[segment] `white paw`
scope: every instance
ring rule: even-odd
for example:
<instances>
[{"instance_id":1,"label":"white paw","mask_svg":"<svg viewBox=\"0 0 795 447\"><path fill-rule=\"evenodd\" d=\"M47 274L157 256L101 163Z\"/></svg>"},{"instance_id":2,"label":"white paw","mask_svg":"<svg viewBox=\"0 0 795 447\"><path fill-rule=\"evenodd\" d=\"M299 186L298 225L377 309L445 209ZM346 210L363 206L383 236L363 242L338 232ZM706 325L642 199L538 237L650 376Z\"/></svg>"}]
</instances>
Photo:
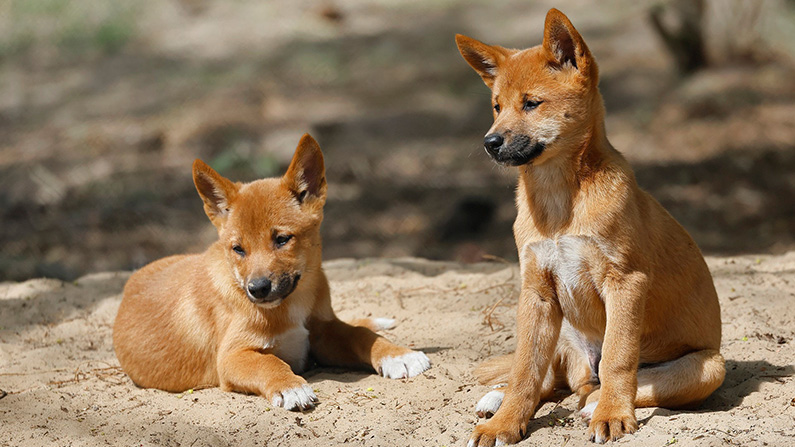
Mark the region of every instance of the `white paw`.
<instances>
[{"instance_id":1,"label":"white paw","mask_svg":"<svg viewBox=\"0 0 795 447\"><path fill-rule=\"evenodd\" d=\"M476 414L482 418L488 418L495 414L500 407L504 397L504 392L495 390L489 392L480 399L476 405Z\"/></svg>"},{"instance_id":2,"label":"white paw","mask_svg":"<svg viewBox=\"0 0 795 447\"><path fill-rule=\"evenodd\" d=\"M389 378L396 379L413 377L418 375L424 371L430 368L430 361L424 353L419 351L414 351L397 357L385 357L381 362L379 369L380 374L384 377Z\"/></svg>"},{"instance_id":3,"label":"white paw","mask_svg":"<svg viewBox=\"0 0 795 447\"><path fill-rule=\"evenodd\" d=\"M497 438L495 441L495 447L504 446L508 445L506 442L501 439ZM467 447L476 447L475 440L471 438L468 442Z\"/></svg>"},{"instance_id":4,"label":"white paw","mask_svg":"<svg viewBox=\"0 0 795 447\"><path fill-rule=\"evenodd\" d=\"M292 388L275 394L271 401L274 406L279 406L292 411L301 410L305 410L313 407L315 402L318 400L311 387L305 384L299 387Z\"/></svg>"},{"instance_id":5,"label":"white paw","mask_svg":"<svg viewBox=\"0 0 795 447\"><path fill-rule=\"evenodd\" d=\"M386 318L372 318L371 320L375 328L375 330L379 331L391 329L396 326L396 322L394 319Z\"/></svg>"},{"instance_id":6,"label":"white paw","mask_svg":"<svg viewBox=\"0 0 795 447\"><path fill-rule=\"evenodd\" d=\"M579 416L583 419L586 424L590 423L593 414L598 404L598 400L594 402L590 403L583 407L579 412Z\"/></svg>"}]
</instances>

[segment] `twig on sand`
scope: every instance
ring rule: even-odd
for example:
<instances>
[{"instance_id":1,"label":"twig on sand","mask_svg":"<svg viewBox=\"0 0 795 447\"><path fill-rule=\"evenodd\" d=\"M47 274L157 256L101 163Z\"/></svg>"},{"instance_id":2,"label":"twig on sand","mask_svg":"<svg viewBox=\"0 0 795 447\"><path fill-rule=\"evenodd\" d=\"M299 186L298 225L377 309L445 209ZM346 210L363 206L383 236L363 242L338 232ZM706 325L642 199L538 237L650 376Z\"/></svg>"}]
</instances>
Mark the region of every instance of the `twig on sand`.
<instances>
[{"instance_id":1,"label":"twig on sand","mask_svg":"<svg viewBox=\"0 0 795 447\"><path fill-rule=\"evenodd\" d=\"M500 330L506 326L495 317L493 315L494 310L501 304L504 298L500 298L497 302L490 307L483 310L484 318L484 324L488 325L491 331L495 331L494 326L498 325Z\"/></svg>"},{"instance_id":2,"label":"twig on sand","mask_svg":"<svg viewBox=\"0 0 795 447\"><path fill-rule=\"evenodd\" d=\"M509 265L512 265L513 263L504 258L495 255L487 254L483 254L482 257L483 260L493 262L498 262Z\"/></svg>"},{"instance_id":3,"label":"twig on sand","mask_svg":"<svg viewBox=\"0 0 795 447\"><path fill-rule=\"evenodd\" d=\"M511 275L506 281L477 290L473 292L477 294L492 290L496 290L507 289L503 296L498 299L494 304L488 307L483 310L484 317L483 321L485 325L488 325L491 331L495 331L495 326L498 326L498 329L502 329L506 326L500 321L493 314L497 307L501 305L506 298L513 298L517 291L515 278L516 272L511 262L503 258L492 255L483 255L483 259L496 262L500 262L511 266Z\"/></svg>"},{"instance_id":4,"label":"twig on sand","mask_svg":"<svg viewBox=\"0 0 795 447\"><path fill-rule=\"evenodd\" d=\"M398 295L407 295L416 292L425 290L429 290L435 292L443 293L450 292L457 292L463 289L459 286L460 287L445 288L441 288L437 286L431 285L426 285L417 287L398 291Z\"/></svg>"},{"instance_id":5,"label":"twig on sand","mask_svg":"<svg viewBox=\"0 0 795 447\"><path fill-rule=\"evenodd\" d=\"M93 376L93 377L105 382L113 384L120 385L124 383L123 379L118 376L124 376L124 373L120 366L111 365L104 362L97 362L99 363L103 363L108 366L83 370L83 367L90 365L93 361L88 361L77 366L74 371L74 377L70 379L59 381L50 381L49 384L54 385L58 387L70 384L78 383Z\"/></svg>"},{"instance_id":6,"label":"twig on sand","mask_svg":"<svg viewBox=\"0 0 795 447\"><path fill-rule=\"evenodd\" d=\"M25 372L13 373L0 373L0 376L23 376L41 374L59 373L64 372L68 372L68 369L61 368L61 369L48 370L42 371L41 370Z\"/></svg>"},{"instance_id":7,"label":"twig on sand","mask_svg":"<svg viewBox=\"0 0 795 447\"><path fill-rule=\"evenodd\" d=\"M770 378L774 380L779 383L786 383L785 378L788 378L792 376L785 374L768 374L766 375L761 375L758 377L763 378Z\"/></svg>"},{"instance_id":8,"label":"twig on sand","mask_svg":"<svg viewBox=\"0 0 795 447\"><path fill-rule=\"evenodd\" d=\"M724 434L728 436L735 437L736 435L716 428L712 428L711 430L719 432Z\"/></svg>"},{"instance_id":9,"label":"twig on sand","mask_svg":"<svg viewBox=\"0 0 795 447\"><path fill-rule=\"evenodd\" d=\"M436 286L430 285L426 285L408 289L400 290L395 294L398 304L401 309L405 309L403 298L405 296L411 295L412 293L420 291L429 290L436 293L455 293L460 291L460 287L451 288L447 288L443 289Z\"/></svg>"},{"instance_id":10,"label":"twig on sand","mask_svg":"<svg viewBox=\"0 0 795 447\"><path fill-rule=\"evenodd\" d=\"M400 308L401 309L405 309L405 308L401 291L398 291L395 296L396 296L396 299Z\"/></svg>"}]
</instances>

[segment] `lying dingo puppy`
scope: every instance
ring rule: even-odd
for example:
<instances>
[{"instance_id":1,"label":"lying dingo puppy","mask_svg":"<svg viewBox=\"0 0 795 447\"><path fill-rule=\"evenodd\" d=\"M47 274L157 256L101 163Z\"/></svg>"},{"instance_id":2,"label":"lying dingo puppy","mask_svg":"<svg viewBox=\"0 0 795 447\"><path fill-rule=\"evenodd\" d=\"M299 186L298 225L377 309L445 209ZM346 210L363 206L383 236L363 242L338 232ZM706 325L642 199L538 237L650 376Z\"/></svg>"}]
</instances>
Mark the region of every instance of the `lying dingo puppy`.
<instances>
[{"instance_id":1,"label":"lying dingo puppy","mask_svg":"<svg viewBox=\"0 0 795 447\"><path fill-rule=\"evenodd\" d=\"M113 332L114 348L122 368L137 385L175 392L203 386L219 386L224 390L258 394L291 411L313 407L316 396L299 373L308 366L310 356L323 366L372 367L388 378L414 377L431 367L428 359L423 353L395 345L372 331L392 327L392 319L359 320L351 325L338 320L331 307L328 282L321 267L320 227L327 190L322 152L313 138L306 134L300 141L287 173L281 178L264 179L245 184L231 182L197 159L193 166L193 178L206 213L219 232L219 240L201 254L172 256L153 262L131 276L126 285Z\"/></svg>"}]
</instances>

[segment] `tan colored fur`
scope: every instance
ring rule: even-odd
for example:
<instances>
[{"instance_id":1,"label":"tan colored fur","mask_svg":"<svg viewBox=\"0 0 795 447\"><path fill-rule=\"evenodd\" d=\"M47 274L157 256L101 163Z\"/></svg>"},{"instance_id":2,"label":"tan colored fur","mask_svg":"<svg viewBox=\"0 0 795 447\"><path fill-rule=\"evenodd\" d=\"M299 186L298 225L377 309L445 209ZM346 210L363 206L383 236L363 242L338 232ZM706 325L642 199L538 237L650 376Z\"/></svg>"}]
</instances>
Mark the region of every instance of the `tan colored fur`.
<instances>
[{"instance_id":1,"label":"tan colored fur","mask_svg":"<svg viewBox=\"0 0 795 447\"><path fill-rule=\"evenodd\" d=\"M517 312L517 349L514 355L485 362L476 372L484 382L508 382L501 406L490 420L476 427L469 444L480 446L519 442L540 400L551 392L553 385L567 386L581 397L581 405L598 401L587 431L592 440L602 442L636 431L635 407L658 406L673 408L695 406L720 386L724 377L724 361L719 352L721 333L720 308L710 273L695 242L655 199L639 188L625 158L611 146L605 135L603 102L598 89L598 68L584 41L565 15L552 8L547 16L543 44L522 51L487 45L462 35L455 36L461 53L492 90L494 103L500 107L489 134L522 135L546 145L541 154L519 167L514 231L522 272L522 289ZM588 358L601 350L597 380ZM521 105L529 98L540 101L533 110Z\"/></svg>"},{"instance_id":2,"label":"tan colored fur","mask_svg":"<svg viewBox=\"0 0 795 447\"><path fill-rule=\"evenodd\" d=\"M357 320L354 326L338 320L331 307L328 282L321 267L320 227L326 195L323 158L317 143L306 134L299 144L290 167L284 177L259 180L248 184L232 183L198 160L194 164L194 179L208 216L218 230L219 240L201 254L172 256L152 263L133 274L126 285L114 328L114 348L122 367L137 385L175 392L197 387L218 386L225 390L258 394L280 403L281 393L301 387L307 382L297 374L309 366L310 355L321 365L380 368L384 359L399 358L414 351L393 344L372 331L378 326L369 320ZM301 274L295 289L281 300L256 304L248 298L246 288L252 278L266 276L274 279L274 288L280 276ZM275 244L276 235L291 235L291 239L281 247ZM234 245L245 250L244 256L234 252Z\"/></svg>"}]
</instances>

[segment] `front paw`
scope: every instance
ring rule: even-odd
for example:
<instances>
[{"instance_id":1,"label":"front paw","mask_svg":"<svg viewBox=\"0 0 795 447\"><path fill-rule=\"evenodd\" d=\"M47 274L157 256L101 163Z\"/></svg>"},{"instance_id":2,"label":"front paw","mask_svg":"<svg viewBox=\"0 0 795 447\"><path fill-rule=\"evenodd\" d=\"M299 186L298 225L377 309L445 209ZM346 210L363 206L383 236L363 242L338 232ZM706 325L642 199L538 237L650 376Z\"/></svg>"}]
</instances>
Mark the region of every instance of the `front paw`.
<instances>
[{"instance_id":1,"label":"front paw","mask_svg":"<svg viewBox=\"0 0 795 447\"><path fill-rule=\"evenodd\" d=\"M493 418L487 422L476 426L468 442L467 447L483 447L502 446L517 443L522 440L525 426L520 423L509 423Z\"/></svg>"},{"instance_id":2,"label":"front paw","mask_svg":"<svg viewBox=\"0 0 795 447\"><path fill-rule=\"evenodd\" d=\"M600 408L600 405L596 405L591 417L588 432L590 440L597 443L602 444L609 440L614 441L620 438L625 434L634 433L638 428L637 420L632 407L627 410Z\"/></svg>"},{"instance_id":3,"label":"front paw","mask_svg":"<svg viewBox=\"0 0 795 447\"><path fill-rule=\"evenodd\" d=\"M410 351L408 353L394 357L384 357L381 361L377 369L382 376L388 378L396 379L413 377L418 375L430 368L430 361L424 353L419 351Z\"/></svg>"},{"instance_id":4,"label":"front paw","mask_svg":"<svg viewBox=\"0 0 795 447\"><path fill-rule=\"evenodd\" d=\"M271 399L272 405L282 407L287 410L294 411L300 411L309 409L314 407L314 405L318 400L311 387L304 383L274 393Z\"/></svg>"}]
</instances>

